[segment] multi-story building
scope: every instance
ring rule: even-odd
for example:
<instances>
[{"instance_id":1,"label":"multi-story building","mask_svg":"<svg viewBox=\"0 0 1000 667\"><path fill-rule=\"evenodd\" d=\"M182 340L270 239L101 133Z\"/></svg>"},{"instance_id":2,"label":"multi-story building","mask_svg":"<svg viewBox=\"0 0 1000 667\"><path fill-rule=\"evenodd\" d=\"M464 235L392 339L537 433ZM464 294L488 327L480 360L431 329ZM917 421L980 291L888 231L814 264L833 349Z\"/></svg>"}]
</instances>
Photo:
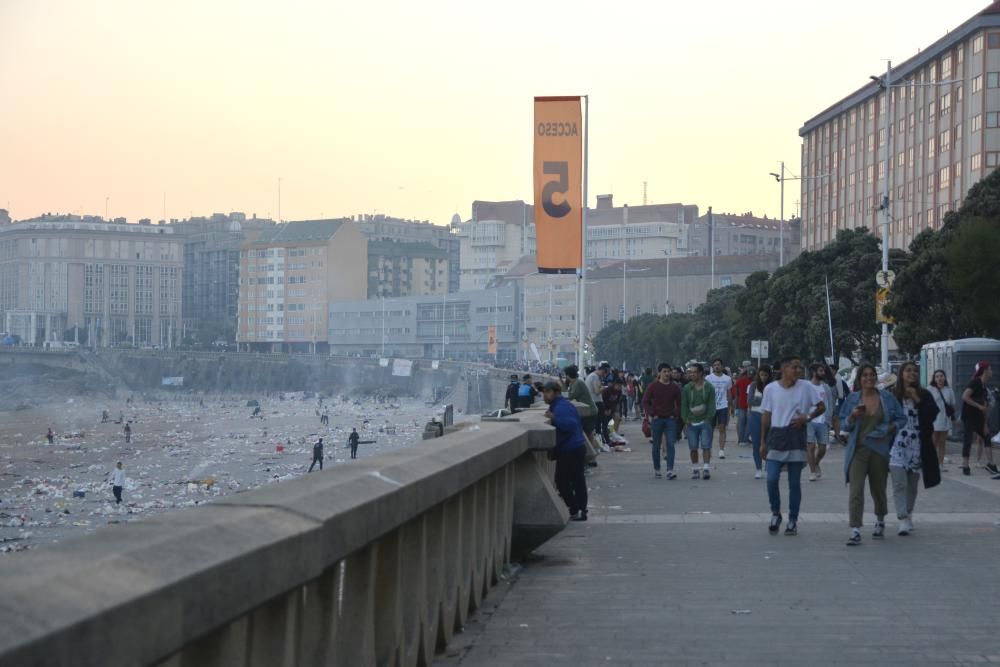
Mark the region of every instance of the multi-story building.
<instances>
[{"instance_id":1,"label":"multi-story building","mask_svg":"<svg viewBox=\"0 0 1000 667\"><path fill-rule=\"evenodd\" d=\"M283 351L319 351L328 348L328 310L330 302L366 298L368 280L367 241L353 222L344 220L317 220L285 223L250 233L240 252L239 308L237 342L244 349Z\"/></svg>"},{"instance_id":2,"label":"multi-story building","mask_svg":"<svg viewBox=\"0 0 1000 667\"><path fill-rule=\"evenodd\" d=\"M40 344L46 341L69 339L91 346L129 345L170 347L180 339L183 259L182 241L169 226L107 222L94 216L48 215L0 227L0 319L7 333L19 336L26 344Z\"/></svg>"},{"instance_id":3,"label":"multi-story building","mask_svg":"<svg viewBox=\"0 0 1000 667\"><path fill-rule=\"evenodd\" d=\"M535 254L534 210L532 206L522 201L491 202L474 201L472 205L472 216L470 220L456 225L456 234L460 241L460 284L462 292L486 288L496 277L504 275L522 256Z\"/></svg>"},{"instance_id":4,"label":"multi-story building","mask_svg":"<svg viewBox=\"0 0 1000 667\"><path fill-rule=\"evenodd\" d=\"M539 274L534 256L525 256L504 275L500 284L517 284L521 297L521 308L524 315L521 324L522 357L533 358L532 344L541 359L548 361L560 358L575 359L578 334L577 325L577 312L579 277L575 275L559 274Z\"/></svg>"},{"instance_id":5,"label":"multi-story building","mask_svg":"<svg viewBox=\"0 0 1000 667\"><path fill-rule=\"evenodd\" d=\"M426 221L407 220L379 214L361 214L352 218L370 243L379 241L409 243L426 243L446 252L448 264L448 292L457 292L460 288L460 240L453 232L451 226L436 225ZM453 218L452 225L460 223L460 219Z\"/></svg>"},{"instance_id":6,"label":"multi-story building","mask_svg":"<svg viewBox=\"0 0 1000 667\"><path fill-rule=\"evenodd\" d=\"M612 320L621 321L627 312L627 319L644 314L691 313L704 302L709 289L744 283L749 274L759 271L772 271L778 268L778 255L763 255L715 256L714 268L710 257L666 258L621 262L588 271L586 292L585 328L588 336L593 336Z\"/></svg>"},{"instance_id":7,"label":"multi-story building","mask_svg":"<svg viewBox=\"0 0 1000 667\"><path fill-rule=\"evenodd\" d=\"M707 256L711 254L709 232L710 224L714 226L714 254L721 255L778 254L783 239L785 250L785 262L792 260L801 252L801 221L797 218L785 221L783 231L780 220L754 217L749 213L740 215L714 213L701 216L694 225L689 226L688 254L692 256Z\"/></svg>"},{"instance_id":8,"label":"multi-story building","mask_svg":"<svg viewBox=\"0 0 1000 667\"><path fill-rule=\"evenodd\" d=\"M891 70L888 92L883 86L884 78L877 62L871 64L873 71L859 73L862 79L873 73L882 75L806 122L799 132L802 139L801 193L804 249L815 249L829 243L840 229L867 227L878 234L887 189L891 247L906 247L921 230L939 228L945 213L958 207L970 187L1000 164L1000 1L995 3ZM887 169L885 154L891 148Z\"/></svg>"},{"instance_id":9,"label":"multi-story building","mask_svg":"<svg viewBox=\"0 0 1000 667\"><path fill-rule=\"evenodd\" d=\"M184 242L184 267L182 305L183 328L186 336L197 334L231 342L235 339L239 294L239 271L240 249L245 237L244 228L262 229L275 224L270 220L258 219L254 215L249 221L244 213L235 212L228 214L216 213L209 217L197 217L184 220L172 220L170 226Z\"/></svg>"},{"instance_id":10,"label":"multi-story building","mask_svg":"<svg viewBox=\"0 0 1000 667\"><path fill-rule=\"evenodd\" d=\"M368 239L368 298L415 296L441 294L449 291L449 252L425 242L373 241Z\"/></svg>"},{"instance_id":11,"label":"multi-story building","mask_svg":"<svg viewBox=\"0 0 1000 667\"><path fill-rule=\"evenodd\" d=\"M504 287L430 296L421 296L333 302L329 306L329 341L331 354L412 358L485 359L493 357L489 352L489 329L495 326L497 331L497 355L500 359L517 357L521 316L517 286L512 284Z\"/></svg>"}]
</instances>

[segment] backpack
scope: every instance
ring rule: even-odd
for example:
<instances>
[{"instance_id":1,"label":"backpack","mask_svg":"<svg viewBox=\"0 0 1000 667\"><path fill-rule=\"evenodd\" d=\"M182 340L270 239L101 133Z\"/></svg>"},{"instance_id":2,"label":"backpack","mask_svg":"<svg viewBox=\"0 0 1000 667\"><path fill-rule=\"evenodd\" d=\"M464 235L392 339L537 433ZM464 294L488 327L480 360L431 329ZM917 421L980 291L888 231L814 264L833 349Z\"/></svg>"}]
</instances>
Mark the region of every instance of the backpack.
<instances>
[{"instance_id":1,"label":"backpack","mask_svg":"<svg viewBox=\"0 0 1000 667\"><path fill-rule=\"evenodd\" d=\"M518 390L518 396L523 398L531 396L531 393L533 388L529 385L525 384L521 384Z\"/></svg>"}]
</instances>

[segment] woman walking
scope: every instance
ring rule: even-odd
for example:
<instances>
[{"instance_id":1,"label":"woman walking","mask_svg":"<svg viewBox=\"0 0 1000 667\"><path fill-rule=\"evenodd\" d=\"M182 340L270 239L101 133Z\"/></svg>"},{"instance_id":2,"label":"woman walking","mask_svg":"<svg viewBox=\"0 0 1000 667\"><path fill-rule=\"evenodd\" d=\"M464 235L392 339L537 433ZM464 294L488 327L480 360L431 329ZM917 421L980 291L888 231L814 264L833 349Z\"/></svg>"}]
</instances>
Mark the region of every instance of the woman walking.
<instances>
[{"instance_id":1,"label":"woman walking","mask_svg":"<svg viewBox=\"0 0 1000 667\"><path fill-rule=\"evenodd\" d=\"M939 369L934 372L929 392L934 400L939 412L934 424L933 440L941 472L948 472L944 466L947 440L955 414L955 398L953 390L949 385L945 371Z\"/></svg>"},{"instance_id":2,"label":"woman walking","mask_svg":"<svg viewBox=\"0 0 1000 667\"><path fill-rule=\"evenodd\" d=\"M897 433L890 451L890 469L897 517L899 521L898 534L905 537L913 530L912 515L918 491L921 472L923 471L925 489L940 484L940 470L936 451L933 441L934 424L939 410L930 393L919 386L919 370L915 362L906 362L900 367L898 384L894 388L893 394L903 409L907 422Z\"/></svg>"},{"instance_id":3,"label":"woman walking","mask_svg":"<svg viewBox=\"0 0 1000 667\"><path fill-rule=\"evenodd\" d=\"M987 416L989 409L989 399L987 385L992 376L992 370L988 362L982 361L976 364L973 377L962 395L963 404L961 417L963 425L962 471L965 476L971 475L970 458L972 442L977 439L977 461L981 458L984 445L987 453L988 464L984 467L993 475L1000 473L993 461L992 447L990 446L987 428Z\"/></svg>"},{"instance_id":4,"label":"woman walking","mask_svg":"<svg viewBox=\"0 0 1000 667\"><path fill-rule=\"evenodd\" d=\"M747 403L749 411L748 434L751 442L751 446L755 468L755 479L761 479L763 475L762 470L762 459L760 454L761 434L763 410L762 406L765 387L773 380L771 367L765 364L760 367L754 380L747 389Z\"/></svg>"},{"instance_id":5,"label":"woman walking","mask_svg":"<svg viewBox=\"0 0 1000 667\"><path fill-rule=\"evenodd\" d=\"M848 396L841 409L841 419L849 435L844 464L845 479L849 486L849 519L851 531L847 546L855 546L861 544L861 530L864 508L864 485L867 478L870 493L873 499L876 521L872 536L876 538L883 538L885 529L884 518L888 511L886 485L889 472L889 456L895 433L906 424L906 418L896 398L888 391L877 388L878 376L876 369L870 364L862 364L858 370L859 389Z\"/></svg>"}]
</instances>

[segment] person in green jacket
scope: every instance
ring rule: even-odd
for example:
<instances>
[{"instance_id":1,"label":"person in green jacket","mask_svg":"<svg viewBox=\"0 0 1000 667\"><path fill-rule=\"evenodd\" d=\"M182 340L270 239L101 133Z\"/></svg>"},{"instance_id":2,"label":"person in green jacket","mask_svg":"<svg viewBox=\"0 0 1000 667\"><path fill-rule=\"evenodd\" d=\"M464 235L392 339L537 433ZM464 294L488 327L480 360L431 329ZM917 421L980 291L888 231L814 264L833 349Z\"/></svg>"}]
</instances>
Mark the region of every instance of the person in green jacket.
<instances>
[{"instance_id":1,"label":"person in green jacket","mask_svg":"<svg viewBox=\"0 0 1000 667\"><path fill-rule=\"evenodd\" d=\"M681 414L686 427L692 466L692 479L711 479L710 467L713 432L713 418L715 414L715 392L713 386L705 380L705 368L700 364L696 363L689 366L690 381L682 390ZM698 450L702 451L702 470L698 468Z\"/></svg>"}]
</instances>

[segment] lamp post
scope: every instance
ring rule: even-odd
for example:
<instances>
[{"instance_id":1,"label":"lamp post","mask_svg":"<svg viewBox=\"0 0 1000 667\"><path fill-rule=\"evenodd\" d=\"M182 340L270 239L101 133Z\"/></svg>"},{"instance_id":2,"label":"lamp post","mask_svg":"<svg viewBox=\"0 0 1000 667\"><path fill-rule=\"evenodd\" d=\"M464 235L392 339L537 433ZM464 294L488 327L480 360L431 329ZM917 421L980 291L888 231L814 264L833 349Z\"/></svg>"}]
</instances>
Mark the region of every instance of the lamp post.
<instances>
[{"instance_id":1,"label":"lamp post","mask_svg":"<svg viewBox=\"0 0 1000 667\"><path fill-rule=\"evenodd\" d=\"M669 249L664 249L663 252L666 257L666 289L665 315L669 315L671 302L670 297L670 261L671 255Z\"/></svg>"},{"instance_id":2,"label":"lamp post","mask_svg":"<svg viewBox=\"0 0 1000 667\"><path fill-rule=\"evenodd\" d=\"M942 85L961 84L962 80L947 80L924 83L918 83L906 80L895 84L891 82L892 72L891 61L887 61L887 69L883 77L873 75L869 77L885 94L885 107L883 129L885 135L883 197L879 209L882 213L882 267L883 276L889 269L890 221L891 215L890 208L891 176L892 169L891 158L893 153L892 148L892 89L906 87L934 87ZM888 371L889 367L888 353L889 333L888 324L883 321L882 326L880 351L882 371Z\"/></svg>"},{"instance_id":3,"label":"lamp post","mask_svg":"<svg viewBox=\"0 0 1000 667\"><path fill-rule=\"evenodd\" d=\"M784 263L784 185L785 181L794 180L812 180L824 178L833 175L830 173L826 173L813 176L796 176L788 177L786 174L791 172L785 168L785 164L782 160L780 163L780 173L770 172L769 175L774 177L776 181L780 183L781 189L779 232L779 267L783 267Z\"/></svg>"}]
</instances>

